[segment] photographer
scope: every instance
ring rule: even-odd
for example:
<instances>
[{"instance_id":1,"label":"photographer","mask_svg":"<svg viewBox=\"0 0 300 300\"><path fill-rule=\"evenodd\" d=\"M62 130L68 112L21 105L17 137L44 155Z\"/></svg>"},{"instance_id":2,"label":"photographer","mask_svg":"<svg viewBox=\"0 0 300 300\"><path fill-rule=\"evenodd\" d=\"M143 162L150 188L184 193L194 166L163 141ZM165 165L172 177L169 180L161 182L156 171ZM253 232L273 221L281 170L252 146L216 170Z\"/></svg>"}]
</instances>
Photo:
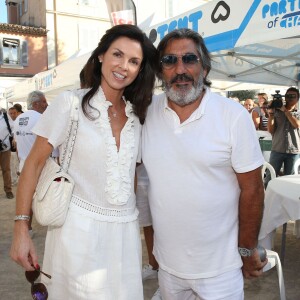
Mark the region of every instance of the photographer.
<instances>
[{"instance_id":1,"label":"photographer","mask_svg":"<svg viewBox=\"0 0 300 300\"><path fill-rule=\"evenodd\" d=\"M270 158L270 164L274 167L277 177L283 164L284 164L284 175L292 174L294 162L298 159L300 151L300 112L297 108L297 104L299 100L299 90L291 86L286 92L285 96L285 106L281 96L277 90L273 100L269 106L268 130L272 135L272 146Z\"/></svg>"}]
</instances>

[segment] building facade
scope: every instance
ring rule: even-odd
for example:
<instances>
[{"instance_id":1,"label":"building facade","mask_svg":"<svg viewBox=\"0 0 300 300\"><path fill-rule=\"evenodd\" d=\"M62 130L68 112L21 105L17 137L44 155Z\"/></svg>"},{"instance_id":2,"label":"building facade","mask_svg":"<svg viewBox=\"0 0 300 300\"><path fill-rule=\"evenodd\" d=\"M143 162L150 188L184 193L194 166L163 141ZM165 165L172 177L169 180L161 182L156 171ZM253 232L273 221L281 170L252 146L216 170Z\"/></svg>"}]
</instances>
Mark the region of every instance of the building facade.
<instances>
[{"instance_id":1,"label":"building facade","mask_svg":"<svg viewBox=\"0 0 300 300\"><path fill-rule=\"evenodd\" d=\"M8 76L19 76L30 77L41 71L47 70L47 40L46 36L47 32L45 29L11 24L0 23L0 74L5 74Z\"/></svg>"},{"instance_id":2,"label":"building facade","mask_svg":"<svg viewBox=\"0 0 300 300\"><path fill-rule=\"evenodd\" d=\"M9 27L32 28L31 31L43 32L40 40L36 37L34 43L26 39L20 39L20 41L13 41L12 37L5 41L6 60L9 59L10 68L7 68L7 75L14 71L24 77L31 67L31 51L35 54L39 61L46 62L46 68L44 65L39 70L33 69L26 75L31 76L45 69L53 69L67 59L76 57L95 48L106 30L112 26L107 7L107 0L10 0L6 0ZM138 24L145 30L152 24L158 23L181 12L179 8L181 4L176 1L176 5L173 5L174 0L154 0L150 1L140 0L134 0L136 11ZM25 98L18 94L17 90L27 91L22 84L9 90L10 98L13 102L17 98ZM211 0L191 0L184 4L186 10L190 9L199 4ZM29 90L34 82L38 78L34 78L28 81ZM11 52L12 59L7 55L9 46L13 48ZM38 53L36 44L42 45ZM16 43L16 45L7 45L8 43ZM16 64L13 60L17 62L18 67L11 65ZM41 54L43 58L39 57Z\"/></svg>"},{"instance_id":3,"label":"building facade","mask_svg":"<svg viewBox=\"0 0 300 300\"><path fill-rule=\"evenodd\" d=\"M26 78L30 78L37 73L47 70L48 66L47 57L47 36L46 38L47 31L42 28L37 28L12 24L0 23L0 103L0 107L6 107L5 101L3 101L4 97L4 89L13 85L18 82L23 80Z\"/></svg>"},{"instance_id":4,"label":"building facade","mask_svg":"<svg viewBox=\"0 0 300 300\"><path fill-rule=\"evenodd\" d=\"M42 27L47 30L47 45L48 67L49 69L59 64L81 50L91 50L96 47L101 37L111 25L108 14L105 0L66 0L62 1L56 0L28 0L19 2L19 24L29 26Z\"/></svg>"}]
</instances>

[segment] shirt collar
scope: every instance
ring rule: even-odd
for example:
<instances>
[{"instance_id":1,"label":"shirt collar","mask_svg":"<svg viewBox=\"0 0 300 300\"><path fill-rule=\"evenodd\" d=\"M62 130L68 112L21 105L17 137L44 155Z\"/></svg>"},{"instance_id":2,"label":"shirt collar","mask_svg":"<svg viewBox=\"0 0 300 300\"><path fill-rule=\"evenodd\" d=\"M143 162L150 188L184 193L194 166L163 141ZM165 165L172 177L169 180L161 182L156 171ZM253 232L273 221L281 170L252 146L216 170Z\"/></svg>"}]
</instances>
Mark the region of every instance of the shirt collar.
<instances>
[{"instance_id":1,"label":"shirt collar","mask_svg":"<svg viewBox=\"0 0 300 300\"><path fill-rule=\"evenodd\" d=\"M209 87L205 87L205 92L200 104L198 107L184 123L199 119L205 114L206 107L208 102L210 98L211 91ZM168 105L168 100L166 95L165 95L163 103L164 110L169 111L173 111Z\"/></svg>"}]
</instances>

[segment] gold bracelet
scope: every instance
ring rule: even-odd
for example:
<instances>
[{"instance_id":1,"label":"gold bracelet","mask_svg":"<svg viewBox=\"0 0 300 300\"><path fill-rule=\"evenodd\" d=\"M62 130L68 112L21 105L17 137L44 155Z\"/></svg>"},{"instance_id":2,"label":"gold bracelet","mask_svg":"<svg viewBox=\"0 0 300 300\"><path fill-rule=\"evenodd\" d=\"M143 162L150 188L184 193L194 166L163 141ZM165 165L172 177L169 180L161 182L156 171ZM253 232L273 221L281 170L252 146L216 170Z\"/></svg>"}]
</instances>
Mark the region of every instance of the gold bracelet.
<instances>
[{"instance_id":1,"label":"gold bracelet","mask_svg":"<svg viewBox=\"0 0 300 300\"><path fill-rule=\"evenodd\" d=\"M30 220L30 216L26 215L17 215L14 217L14 221L29 221Z\"/></svg>"}]
</instances>

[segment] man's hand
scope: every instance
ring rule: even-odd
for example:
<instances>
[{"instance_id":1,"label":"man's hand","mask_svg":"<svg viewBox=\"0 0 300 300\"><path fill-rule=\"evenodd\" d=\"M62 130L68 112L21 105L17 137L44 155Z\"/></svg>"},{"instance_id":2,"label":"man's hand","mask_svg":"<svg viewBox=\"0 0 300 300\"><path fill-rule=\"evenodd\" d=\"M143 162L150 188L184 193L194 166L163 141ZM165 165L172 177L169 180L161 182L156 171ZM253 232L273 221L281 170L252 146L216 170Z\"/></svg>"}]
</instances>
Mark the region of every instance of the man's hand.
<instances>
[{"instance_id":1,"label":"man's hand","mask_svg":"<svg viewBox=\"0 0 300 300\"><path fill-rule=\"evenodd\" d=\"M283 112L284 112L288 111L284 105L279 109Z\"/></svg>"},{"instance_id":2,"label":"man's hand","mask_svg":"<svg viewBox=\"0 0 300 300\"><path fill-rule=\"evenodd\" d=\"M252 256L248 257L242 257L243 263L242 271L245 278L249 279L258 277L262 275L263 271L262 272L263 267L267 264L268 260L266 259L265 261L261 262L259 254L256 248Z\"/></svg>"}]
</instances>

